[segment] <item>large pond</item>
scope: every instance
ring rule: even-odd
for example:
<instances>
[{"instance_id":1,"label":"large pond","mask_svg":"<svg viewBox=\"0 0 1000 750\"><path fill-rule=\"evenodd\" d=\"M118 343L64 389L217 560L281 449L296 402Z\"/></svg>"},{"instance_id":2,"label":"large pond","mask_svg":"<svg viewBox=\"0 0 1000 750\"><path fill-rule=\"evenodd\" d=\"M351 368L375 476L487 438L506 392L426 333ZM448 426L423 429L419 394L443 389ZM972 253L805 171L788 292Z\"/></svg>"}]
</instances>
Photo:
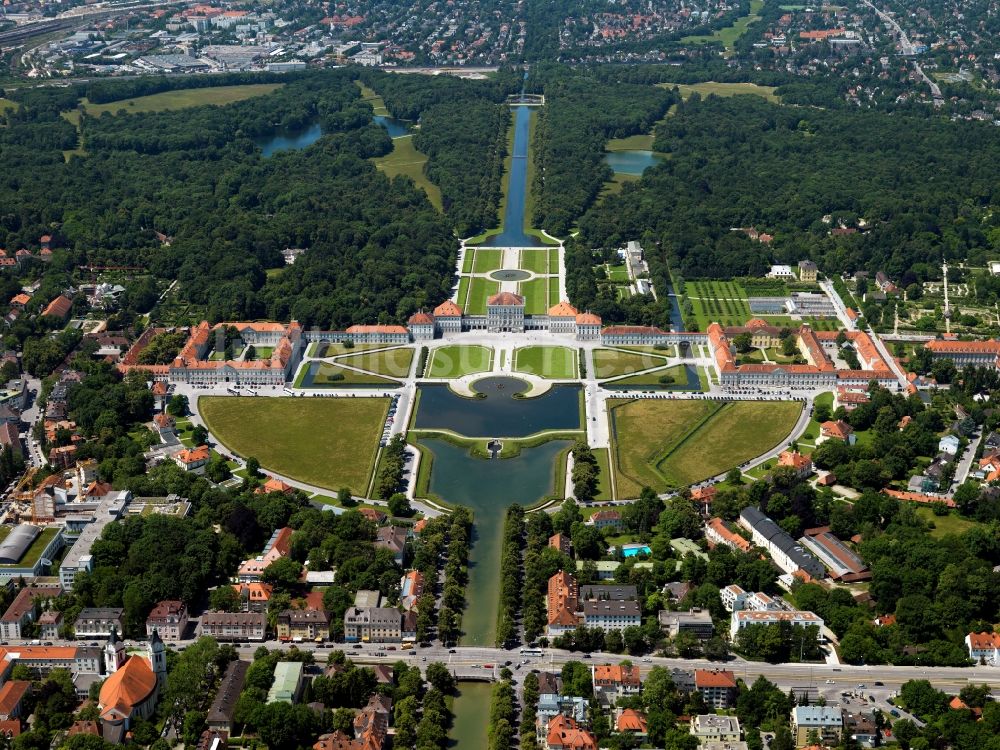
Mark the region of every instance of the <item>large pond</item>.
<instances>
[{"instance_id":1,"label":"large pond","mask_svg":"<svg viewBox=\"0 0 1000 750\"><path fill-rule=\"evenodd\" d=\"M662 162L664 157L651 151L645 150L608 151L605 155L605 160L615 173L637 176L642 175L645 170Z\"/></svg>"},{"instance_id":2,"label":"large pond","mask_svg":"<svg viewBox=\"0 0 1000 750\"><path fill-rule=\"evenodd\" d=\"M488 720L492 689L492 684L487 682L460 681L458 685L459 692L453 703L454 720L450 735L449 750L482 750L486 747L489 724Z\"/></svg>"},{"instance_id":3,"label":"large pond","mask_svg":"<svg viewBox=\"0 0 1000 750\"><path fill-rule=\"evenodd\" d=\"M506 508L515 503L530 505L552 493L555 486L555 462L557 454L571 441L551 441L534 448L524 448L517 457L505 459L482 459L471 456L468 450L439 439L420 439L421 448L433 456L429 490L450 504L463 505L472 509L474 516L467 597L467 607L463 617L462 626L465 633L462 642L467 645L493 646L499 600L499 580L503 519ZM422 397L420 409L426 408Z\"/></svg>"},{"instance_id":4,"label":"large pond","mask_svg":"<svg viewBox=\"0 0 1000 750\"><path fill-rule=\"evenodd\" d=\"M322 135L320 123L314 123L306 128L292 131L283 131L264 137L255 139L255 143L261 148L263 157L268 157L279 151L298 150L308 147L317 141Z\"/></svg>"},{"instance_id":5,"label":"large pond","mask_svg":"<svg viewBox=\"0 0 1000 750\"><path fill-rule=\"evenodd\" d=\"M391 138L396 138L409 134L409 124L405 121L394 118L390 116L378 115L373 117L374 122L384 128L385 128Z\"/></svg>"},{"instance_id":6,"label":"large pond","mask_svg":"<svg viewBox=\"0 0 1000 750\"><path fill-rule=\"evenodd\" d=\"M545 246L537 237L525 233L525 202L529 187L527 183L527 167L530 125L533 114L530 107L524 106L514 106L514 141L510 171L507 177L509 186L503 220L503 231L499 234L491 237L483 244L494 247L526 247Z\"/></svg>"},{"instance_id":7,"label":"large pond","mask_svg":"<svg viewBox=\"0 0 1000 750\"><path fill-rule=\"evenodd\" d=\"M525 437L544 430L580 430L579 386L555 386L539 397L519 399L514 395L528 386L523 380L506 377L487 377L475 382L472 387L479 392L485 394L486 398L468 398L457 395L446 385L425 385L420 387L420 401L414 425L414 429L446 429L469 437Z\"/></svg>"}]
</instances>

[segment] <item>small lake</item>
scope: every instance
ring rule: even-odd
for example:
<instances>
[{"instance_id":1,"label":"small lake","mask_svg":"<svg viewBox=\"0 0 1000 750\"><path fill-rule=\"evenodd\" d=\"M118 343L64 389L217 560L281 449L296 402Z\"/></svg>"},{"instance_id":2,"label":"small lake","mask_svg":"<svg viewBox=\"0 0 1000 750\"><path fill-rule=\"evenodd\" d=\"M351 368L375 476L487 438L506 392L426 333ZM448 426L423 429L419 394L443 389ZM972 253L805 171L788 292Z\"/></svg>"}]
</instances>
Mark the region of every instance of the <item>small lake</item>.
<instances>
[{"instance_id":1,"label":"small lake","mask_svg":"<svg viewBox=\"0 0 1000 750\"><path fill-rule=\"evenodd\" d=\"M527 385L523 380L507 377L487 377L473 383L473 389L486 394L485 398L468 398L457 395L446 385L423 385L419 387L420 399L414 425L414 429L446 429L468 437L525 437L544 430L581 430L580 415L579 386L555 386L539 397L522 399L514 398L515 394L526 389Z\"/></svg>"},{"instance_id":2,"label":"small lake","mask_svg":"<svg viewBox=\"0 0 1000 750\"><path fill-rule=\"evenodd\" d=\"M605 160L615 173L637 176L642 175L646 169L663 162L663 157L651 151L644 150L611 151L605 154Z\"/></svg>"},{"instance_id":3,"label":"small lake","mask_svg":"<svg viewBox=\"0 0 1000 750\"><path fill-rule=\"evenodd\" d=\"M397 138L409 134L409 123L389 116L377 115L373 117L374 122L386 129L390 138Z\"/></svg>"},{"instance_id":4,"label":"small lake","mask_svg":"<svg viewBox=\"0 0 1000 750\"><path fill-rule=\"evenodd\" d=\"M269 157L279 151L298 150L308 147L317 141L322 135L320 123L315 123L304 129L292 131L284 131L268 136L255 139L255 143L261 148L263 157Z\"/></svg>"},{"instance_id":5,"label":"small lake","mask_svg":"<svg viewBox=\"0 0 1000 750\"><path fill-rule=\"evenodd\" d=\"M570 441L551 441L534 448L524 448L517 457L505 459L482 459L471 456L466 448L459 447L440 439L426 438L420 440L421 449L434 457L428 490L450 504L463 505L472 509L474 520L469 562L469 582L466 590L467 606L462 619L463 636L462 643L466 645L493 646L499 602L499 582L503 521L507 507L515 503L531 505L554 491L555 482L555 461L558 453L570 445Z\"/></svg>"}]
</instances>

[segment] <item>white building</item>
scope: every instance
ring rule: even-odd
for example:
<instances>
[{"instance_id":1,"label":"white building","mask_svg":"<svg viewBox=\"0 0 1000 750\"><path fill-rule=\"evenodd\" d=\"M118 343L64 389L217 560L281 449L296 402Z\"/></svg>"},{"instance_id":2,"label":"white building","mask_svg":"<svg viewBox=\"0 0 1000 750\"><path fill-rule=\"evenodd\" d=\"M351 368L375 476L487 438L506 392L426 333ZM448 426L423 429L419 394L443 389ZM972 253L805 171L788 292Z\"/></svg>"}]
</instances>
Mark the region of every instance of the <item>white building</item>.
<instances>
[{"instance_id":1,"label":"white building","mask_svg":"<svg viewBox=\"0 0 1000 750\"><path fill-rule=\"evenodd\" d=\"M814 625L821 629L824 625L824 621L818 616L812 612L795 610L789 611L752 611L744 610L733 612L731 622L731 637L735 637L742 628L752 625L767 625L787 622L794 626L805 627Z\"/></svg>"},{"instance_id":2,"label":"white building","mask_svg":"<svg viewBox=\"0 0 1000 750\"><path fill-rule=\"evenodd\" d=\"M1000 666L1000 633L969 633L964 640L968 649L970 658L978 664L983 663L994 666Z\"/></svg>"}]
</instances>

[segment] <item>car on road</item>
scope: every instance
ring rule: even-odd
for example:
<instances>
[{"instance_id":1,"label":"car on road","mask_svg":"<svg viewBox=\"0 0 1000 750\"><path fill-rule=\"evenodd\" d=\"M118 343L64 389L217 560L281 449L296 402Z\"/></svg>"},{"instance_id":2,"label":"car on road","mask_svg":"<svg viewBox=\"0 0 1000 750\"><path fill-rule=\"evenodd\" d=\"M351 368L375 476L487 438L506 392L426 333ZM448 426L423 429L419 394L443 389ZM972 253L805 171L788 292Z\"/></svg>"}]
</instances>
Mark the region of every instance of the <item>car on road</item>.
<instances>
[{"instance_id":1,"label":"car on road","mask_svg":"<svg viewBox=\"0 0 1000 750\"><path fill-rule=\"evenodd\" d=\"M351 647L355 649L360 649L362 648L362 644L355 644Z\"/></svg>"},{"instance_id":2,"label":"car on road","mask_svg":"<svg viewBox=\"0 0 1000 750\"><path fill-rule=\"evenodd\" d=\"M835 681L832 679L828 679L824 682L827 684L834 684Z\"/></svg>"},{"instance_id":3,"label":"car on road","mask_svg":"<svg viewBox=\"0 0 1000 750\"><path fill-rule=\"evenodd\" d=\"M448 653L450 654L454 654L456 653L456 649L452 648L453 649L449 649Z\"/></svg>"},{"instance_id":4,"label":"car on road","mask_svg":"<svg viewBox=\"0 0 1000 750\"><path fill-rule=\"evenodd\" d=\"M865 689L866 687L867 686L863 683L859 683L857 686L857 689Z\"/></svg>"},{"instance_id":5,"label":"car on road","mask_svg":"<svg viewBox=\"0 0 1000 750\"><path fill-rule=\"evenodd\" d=\"M890 713L890 715L898 719L901 715L899 711L895 709L891 709L889 713Z\"/></svg>"},{"instance_id":6,"label":"car on road","mask_svg":"<svg viewBox=\"0 0 1000 750\"><path fill-rule=\"evenodd\" d=\"M584 653L583 655L582 653L582 658L586 659L590 659L591 657L592 656L588 653Z\"/></svg>"},{"instance_id":7,"label":"car on road","mask_svg":"<svg viewBox=\"0 0 1000 750\"><path fill-rule=\"evenodd\" d=\"M879 687L884 686L884 683L880 681L876 681L872 684Z\"/></svg>"}]
</instances>

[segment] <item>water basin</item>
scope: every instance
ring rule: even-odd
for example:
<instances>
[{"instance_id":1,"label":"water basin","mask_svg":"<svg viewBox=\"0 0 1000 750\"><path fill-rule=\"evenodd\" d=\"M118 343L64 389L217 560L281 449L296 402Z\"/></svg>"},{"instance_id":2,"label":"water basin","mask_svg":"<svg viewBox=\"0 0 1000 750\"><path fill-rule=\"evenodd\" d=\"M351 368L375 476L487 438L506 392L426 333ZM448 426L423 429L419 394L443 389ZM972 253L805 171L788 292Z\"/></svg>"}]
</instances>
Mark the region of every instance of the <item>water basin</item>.
<instances>
[{"instance_id":1,"label":"water basin","mask_svg":"<svg viewBox=\"0 0 1000 750\"><path fill-rule=\"evenodd\" d=\"M606 152L605 160L615 173L637 176L642 175L645 170L662 162L664 157L651 151L643 150L628 150L622 151Z\"/></svg>"}]
</instances>

